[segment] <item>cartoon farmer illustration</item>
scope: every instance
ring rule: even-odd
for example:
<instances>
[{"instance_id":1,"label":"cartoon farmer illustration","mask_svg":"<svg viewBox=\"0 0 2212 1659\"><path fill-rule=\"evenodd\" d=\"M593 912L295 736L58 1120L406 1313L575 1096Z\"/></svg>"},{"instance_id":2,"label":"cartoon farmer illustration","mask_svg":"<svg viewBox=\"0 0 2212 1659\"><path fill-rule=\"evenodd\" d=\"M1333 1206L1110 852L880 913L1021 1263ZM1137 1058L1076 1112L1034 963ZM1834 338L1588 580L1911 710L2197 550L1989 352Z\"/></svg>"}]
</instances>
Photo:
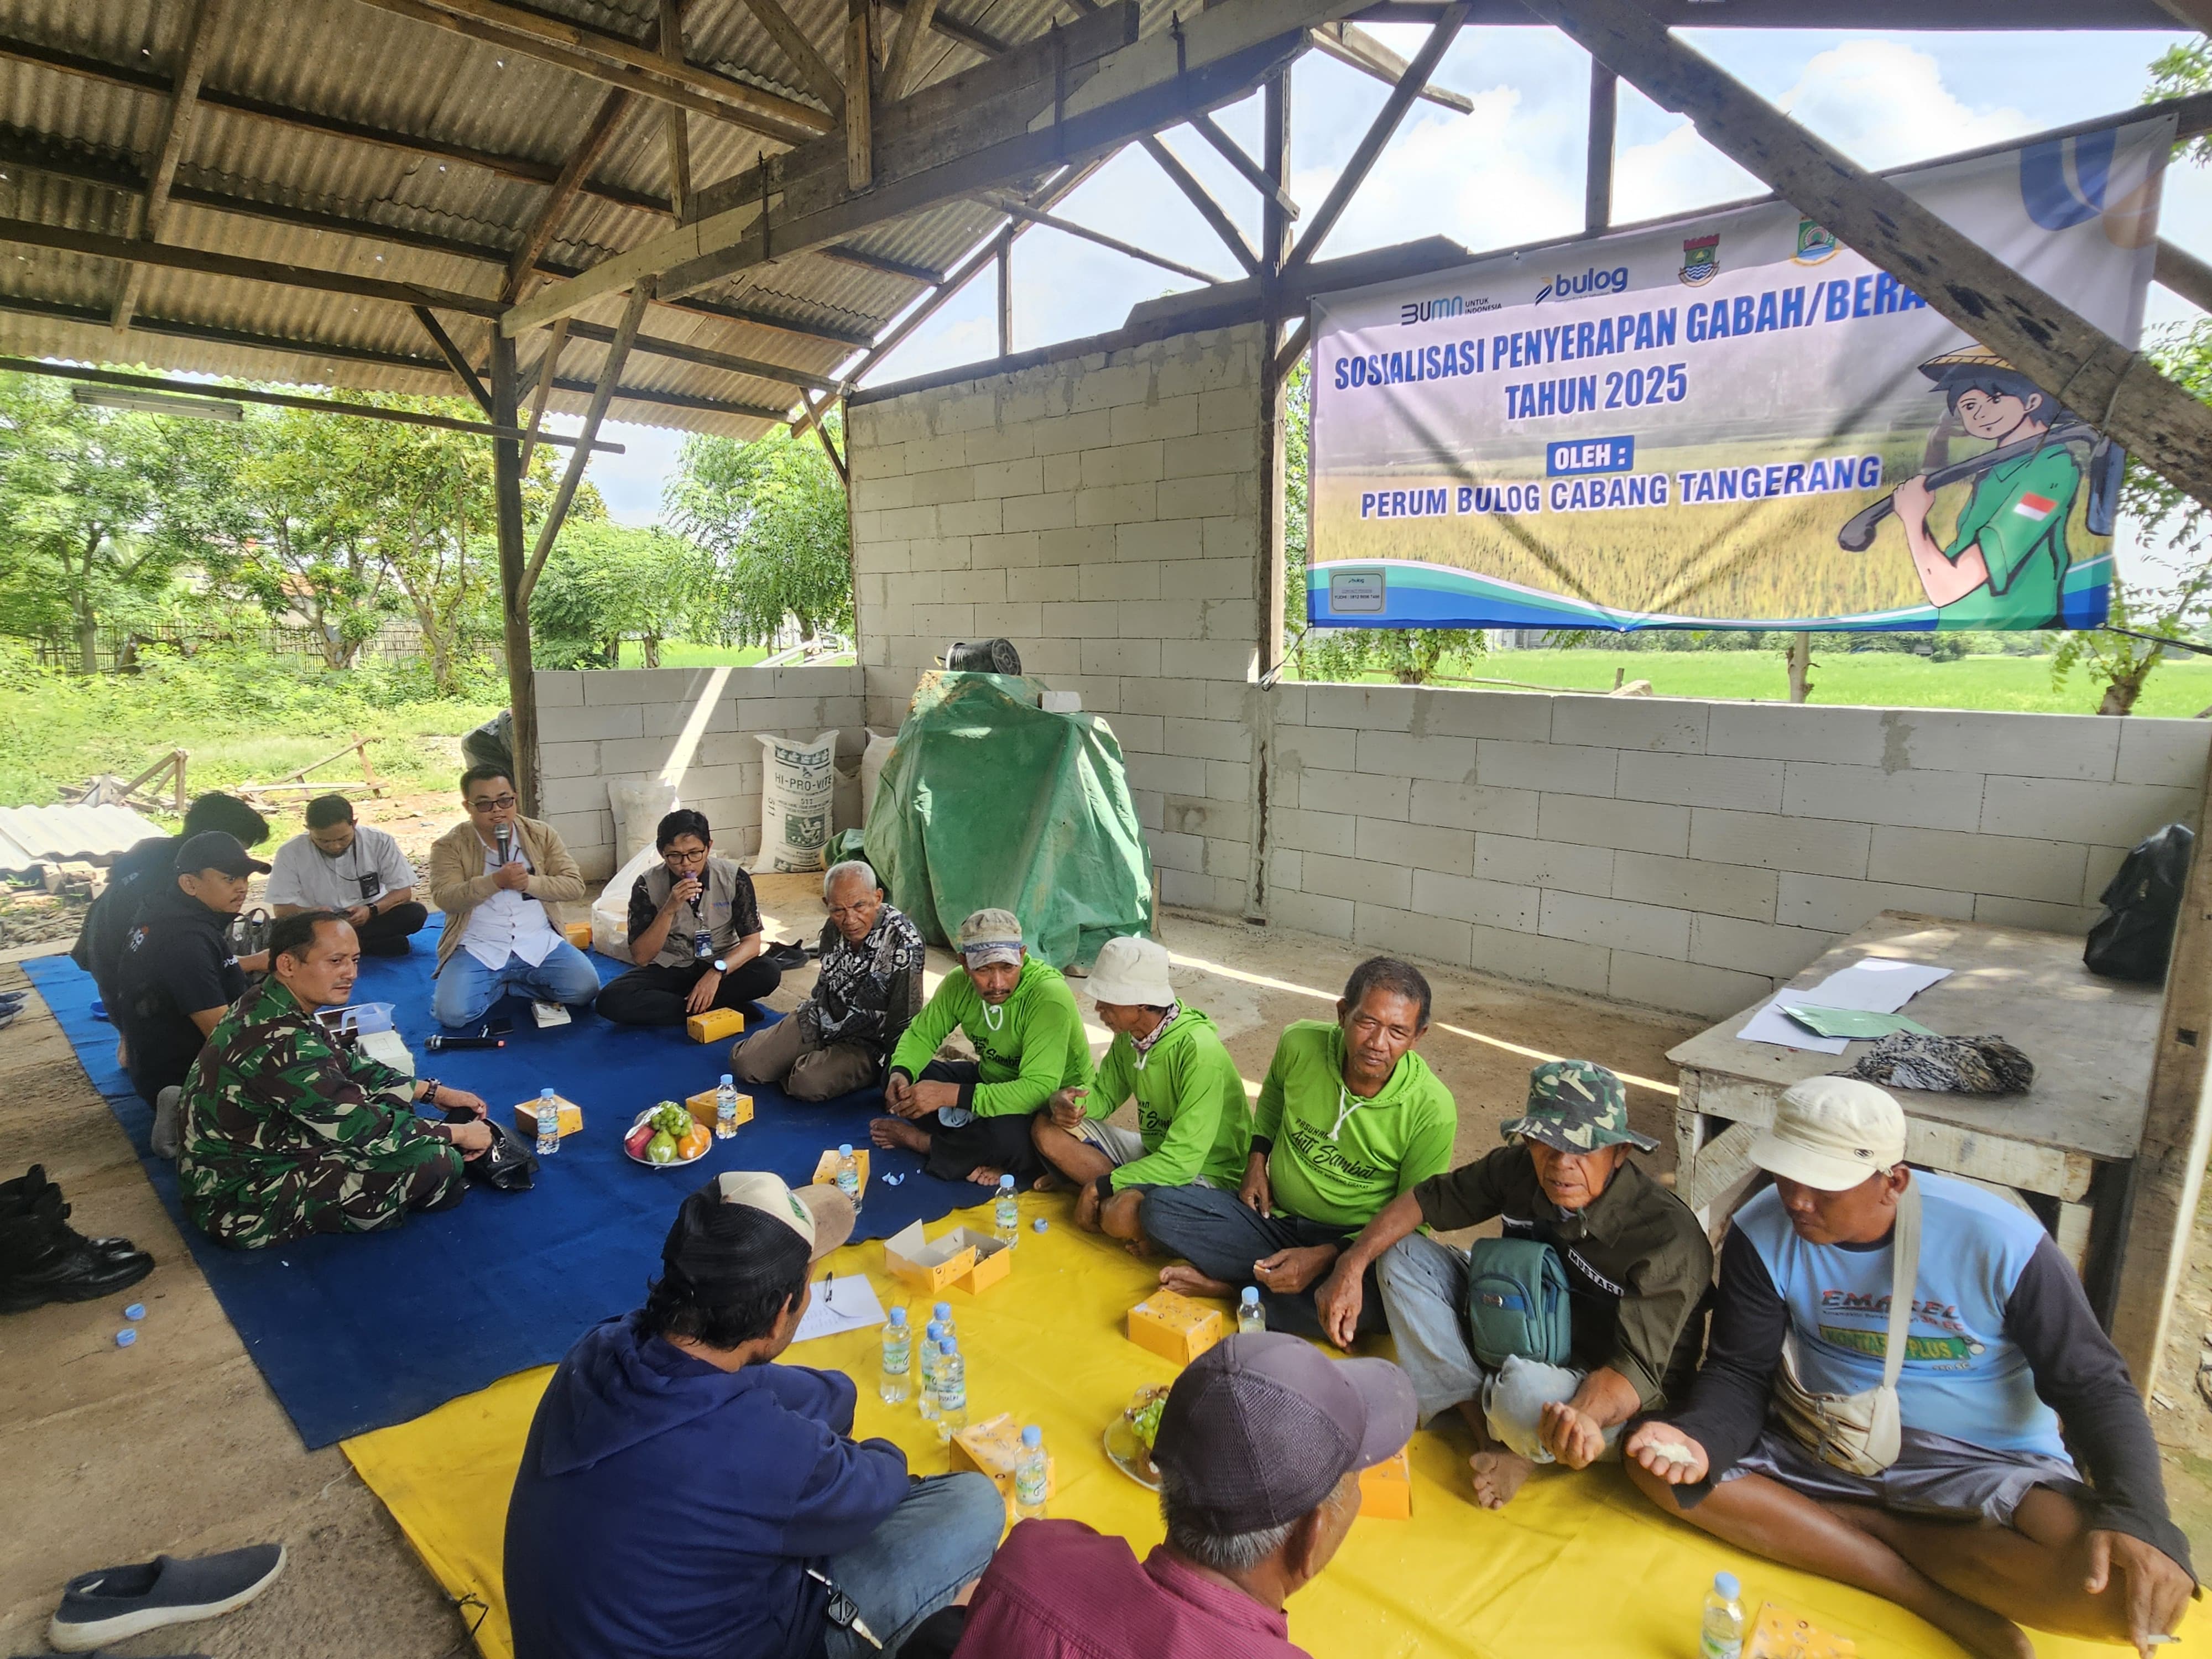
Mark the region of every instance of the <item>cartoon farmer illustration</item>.
<instances>
[{"instance_id":1,"label":"cartoon farmer illustration","mask_svg":"<svg viewBox=\"0 0 2212 1659\"><path fill-rule=\"evenodd\" d=\"M2094 441L2095 434L2002 357L1978 343L1932 357L1919 367L1947 401L1952 423L1966 435L1990 441L1996 447L1966 462L1918 473L1899 485L1887 504L1897 517L1940 629L2039 629L2057 625L2069 556L2066 527L2084 475L2075 446ZM1948 545L1939 544L1927 522L1938 490L1954 481L1972 485Z\"/></svg>"}]
</instances>

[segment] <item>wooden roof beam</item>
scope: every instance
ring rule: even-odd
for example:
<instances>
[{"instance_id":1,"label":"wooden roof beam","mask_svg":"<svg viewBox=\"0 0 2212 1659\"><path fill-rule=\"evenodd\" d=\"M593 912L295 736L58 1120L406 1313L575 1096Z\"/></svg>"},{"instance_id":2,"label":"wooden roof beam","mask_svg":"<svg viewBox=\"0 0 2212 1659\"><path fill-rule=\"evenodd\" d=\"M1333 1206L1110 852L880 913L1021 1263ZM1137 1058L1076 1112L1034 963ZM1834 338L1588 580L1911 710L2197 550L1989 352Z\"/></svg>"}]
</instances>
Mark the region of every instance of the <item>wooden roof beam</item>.
<instances>
[{"instance_id":1,"label":"wooden roof beam","mask_svg":"<svg viewBox=\"0 0 2212 1659\"><path fill-rule=\"evenodd\" d=\"M1157 134L1145 134L1138 141L1165 175L1188 200L1248 274L1257 274L1261 268L1259 255L1243 230L1205 186Z\"/></svg>"},{"instance_id":2,"label":"wooden roof beam","mask_svg":"<svg viewBox=\"0 0 2212 1659\"><path fill-rule=\"evenodd\" d=\"M928 23L930 31L988 58L1000 58L1013 50L1014 44L981 27L945 15L941 6L932 6ZM879 3L887 10L906 15L919 8L919 0L879 0Z\"/></svg>"},{"instance_id":3,"label":"wooden roof beam","mask_svg":"<svg viewBox=\"0 0 2212 1659\"><path fill-rule=\"evenodd\" d=\"M1104 246L1121 254L1210 285L1218 285L1224 278L1181 263L1085 226L997 196L980 198L999 212Z\"/></svg>"},{"instance_id":4,"label":"wooden roof beam","mask_svg":"<svg viewBox=\"0 0 2212 1659\"><path fill-rule=\"evenodd\" d=\"M612 402L686 410L749 421L783 422L789 417L789 405L780 407L738 403L695 394L631 386L618 387L612 395ZM595 392L597 382L561 376L553 381L554 389L588 396ZM541 441L559 441L556 434L542 434Z\"/></svg>"},{"instance_id":5,"label":"wooden roof beam","mask_svg":"<svg viewBox=\"0 0 2212 1659\"><path fill-rule=\"evenodd\" d=\"M526 296L537 282L537 263L548 249L561 224L573 205L586 176L602 157L633 103L633 94L617 88L607 93L592 115L584 134L510 258L500 296L509 302ZM685 112L678 107L672 112L680 119Z\"/></svg>"},{"instance_id":6,"label":"wooden roof beam","mask_svg":"<svg viewBox=\"0 0 2212 1659\"><path fill-rule=\"evenodd\" d=\"M845 90L839 76L779 0L743 0L745 5L799 74L801 82L825 104L833 122L842 123L845 112Z\"/></svg>"},{"instance_id":7,"label":"wooden roof beam","mask_svg":"<svg viewBox=\"0 0 2212 1659\"><path fill-rule=\"evenodd\" d=\"M1218 125L1210 113L1200 111L1188 123L1218 152L1249 182L1290 220L1296 220L1301 212L1298 205L1281 184L1268 176L1267 172Z\"/></svg>"},{"instance_id":8,"label":"wooden roof beam","mask_svg":"<svg viewBox=\"0 0 2212 1659\"><path fill-rule=\"evenodd\" d=\"M452 371L487 416L493 415L491 396L467 359L428 307L418 306L411 307L421 325L446 360Z\"/></svg>"},{"instance_id":9,"label":"wooden roof beam","mask_svg":"<svg viewBox=\"0 0 2212 1659\"><path fill-rule=\"evenodd\" d=\"M193 0L186 26L183 55L170 95L161 137L148 173L138 228L142 240L158 240L164 228L170 193L179 161L188 146L198 112L200 86L222 12L223 0ZM144 268L135 264L125 267L112 316L112 328L118 335L127 332L143 288Z\"/></svg>"},{"instance_id":10,"label":"wooden roof beam","mask_svg":"<svg viewBox=\"0 0 2212 1659\"><path fill-rule=\"evenodd\" d=\"M526 613L532 592L567 515L590 459L590 446L595 441L652 295L650 281L641 281L631 291L614 339L605 356L579 435L579 440L541 525L536 544L513 598L515 607Z\"/></svg>"},{"instance_id":11,"label":"wooden roof beam","mask_svg":"<svg viewBox=\"0 0 2212 1659\"><path fill-rule=\"evenodd\" d=\"M1405 74L1408 62L1370 33L1353 23L1340 21L1321 24L1310 32L1314 48L1387 84L1395 84ZM1474 102L1468 95L1430 83L1423 83L1415 96L1463 114L1472 112Z\"/></svg>"},{"instance_id":12,"label":"wooden roof beam","mask_svg":"<svg viewBox=\"0 0 2212 1659\"><path fill-rule=\"evenodd\" d=\"M937 11L938 0L909 0L890 58L884 71L881 98L884 103L894 103L904 97L912 86L922 40L931 32Z\"/></svg>"},{"instance_id":13,"label":"wooden roof beam","mask_svg":"<svg viewBox=\"0 0 2212 1659\"><path fill-rule=\"evenodd\" d=\"M672 104L665 107L664 115L671 183L671 207L678 223L689 217L693 198L689 140L689 112ZM680 62L683 58L682 33L682 6L679 0L659 0L659 43L663 56Z\"/></svg>"},{"instance_id":14,"label":"wooden roof beam","mask_svg":"<svg viewBox=\"0 0 2212 1659\"><path fill-rule=\"evenodd\" d=\"M2203 312L2212 313L2212 264L2161 237L2155 249L2154 280Z\"/></svg>"}]
</instances>

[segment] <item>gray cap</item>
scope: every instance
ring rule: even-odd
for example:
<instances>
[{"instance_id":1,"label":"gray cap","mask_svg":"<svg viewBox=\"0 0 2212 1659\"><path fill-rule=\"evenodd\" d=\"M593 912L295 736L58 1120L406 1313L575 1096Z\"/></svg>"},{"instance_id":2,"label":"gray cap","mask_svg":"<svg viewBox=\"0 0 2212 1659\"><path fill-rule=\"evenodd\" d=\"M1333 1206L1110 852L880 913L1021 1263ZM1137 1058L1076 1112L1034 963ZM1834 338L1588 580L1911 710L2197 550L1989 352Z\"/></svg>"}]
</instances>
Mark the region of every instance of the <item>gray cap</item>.
<instances>
[{"instance_id":1,"label":"gray cap","mask_svg":"<svg viewBox=\"0 0 2212 1659\"><path fill-rule=\"evenodd\" d=\"M234 877L243 877L254 873L269 873L272 866L254 859L235 836L222 831L204 831L185 840L175 857L173 869L178 875L196 874L210 868Z\"/></svg>"},{"instance_id":2,"label":"gray cap","mask_svg":"<svg viewBox=\"0 0 2212 1659\"><path fill-rule=\"evenodd\" d=\"M984 908L969 915L959 927L957 946L967 966L973 968L996 963L1020 963L1024 948L1022 923L1013 912L1001 908Z\"/></svg>"}]
</instances>

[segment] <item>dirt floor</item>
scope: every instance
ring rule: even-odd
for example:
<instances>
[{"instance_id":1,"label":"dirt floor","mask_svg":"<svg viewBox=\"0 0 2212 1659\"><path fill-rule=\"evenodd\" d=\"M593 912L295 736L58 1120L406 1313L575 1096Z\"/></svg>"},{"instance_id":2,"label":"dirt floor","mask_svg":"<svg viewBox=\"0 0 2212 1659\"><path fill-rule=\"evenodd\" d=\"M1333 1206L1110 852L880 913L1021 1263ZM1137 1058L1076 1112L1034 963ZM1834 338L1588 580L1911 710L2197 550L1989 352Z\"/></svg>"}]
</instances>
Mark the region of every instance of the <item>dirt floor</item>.
<instances>
[{"instance_id":1,"label":"dirt floor","mask_svg":"<svg viewBox=\"0 0 2212 1659\"><path fill-rule=\"evenodd\" d=\"M122 1655L285 1656L289 1659L447 1659L465 1647L465 1624L336 1448L306 1453L151 1192L124 1137L36 999L0 1038L0 1139L9 1171L40 1161L67 1191L82 1231L131 1236L160 1262L149 1280L109 1302L43 1309L0 1322L0 1514L9 1517L9 1547L0 1553L0 1653L43 1652L43 1628L65 1578L93 1566L281 1538L292 1553L285 1577L258 1602L226 1620L123 1645ZM1462 971L1435 969L1436 1019L1422 1050L1460 1103L1462 1158L1496 1145L1498 1123L1518 1110L1529 1065L1559 1054L1597 1060L1629 1077L1635 1125L1663 1143L1650 1162L1662 1172L1672 1165L1673 1070L1663 1055L1700 1023ZM1337 941L1174 914L1162 924L1183 995L1213 1015L1247 1079L1261 1077L1281 1024L1324 1016L1361 951ZM2203 1216L2154 1417L2177 1516L2199 1543L2212 1542L2212 1411L2196 1389L2197 1357L2212 1321L2212 1227ZM763 878L762 906L771 938L811 939L819 928L818 889L805 877ZM381 803L376 814L417 856L453 819L447 797ZM136 1298L149 1309L137 1346L114 1348L121 1304ZM0 953L0 990L24 983L19 951ZM791 975L772 1003L787 1009L804 994L809 975Z\"/></svg>"}]
</instances>

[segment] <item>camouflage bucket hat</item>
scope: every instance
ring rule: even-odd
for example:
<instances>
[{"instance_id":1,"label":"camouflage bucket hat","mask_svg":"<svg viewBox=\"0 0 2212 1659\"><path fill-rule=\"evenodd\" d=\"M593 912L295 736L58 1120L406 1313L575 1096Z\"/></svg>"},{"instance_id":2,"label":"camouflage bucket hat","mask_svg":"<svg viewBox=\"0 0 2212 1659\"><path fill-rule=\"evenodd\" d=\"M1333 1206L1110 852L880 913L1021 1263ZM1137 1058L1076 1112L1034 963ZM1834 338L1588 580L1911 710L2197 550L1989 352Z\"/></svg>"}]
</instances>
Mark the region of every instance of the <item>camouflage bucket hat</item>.
<instances>
[{"instance_id":1,"label":"camouflage bucket hat","mask_svg":"<svg viewBox=\"0 0 2212 1659\"><path fill-rule=\"evenodd\" d=\"M1605 1146L1624 1143L1646 1153L1656 1149L1658 1142L1630 1128L1624 1084L1612 1071L1583 1060L1550 1061L1532 1070L1525 1115L1502 1125L1502 1133L1508 1140L1533 1139L1569 1153L1584 1153Z\"/></svg>"}]
</instances>

